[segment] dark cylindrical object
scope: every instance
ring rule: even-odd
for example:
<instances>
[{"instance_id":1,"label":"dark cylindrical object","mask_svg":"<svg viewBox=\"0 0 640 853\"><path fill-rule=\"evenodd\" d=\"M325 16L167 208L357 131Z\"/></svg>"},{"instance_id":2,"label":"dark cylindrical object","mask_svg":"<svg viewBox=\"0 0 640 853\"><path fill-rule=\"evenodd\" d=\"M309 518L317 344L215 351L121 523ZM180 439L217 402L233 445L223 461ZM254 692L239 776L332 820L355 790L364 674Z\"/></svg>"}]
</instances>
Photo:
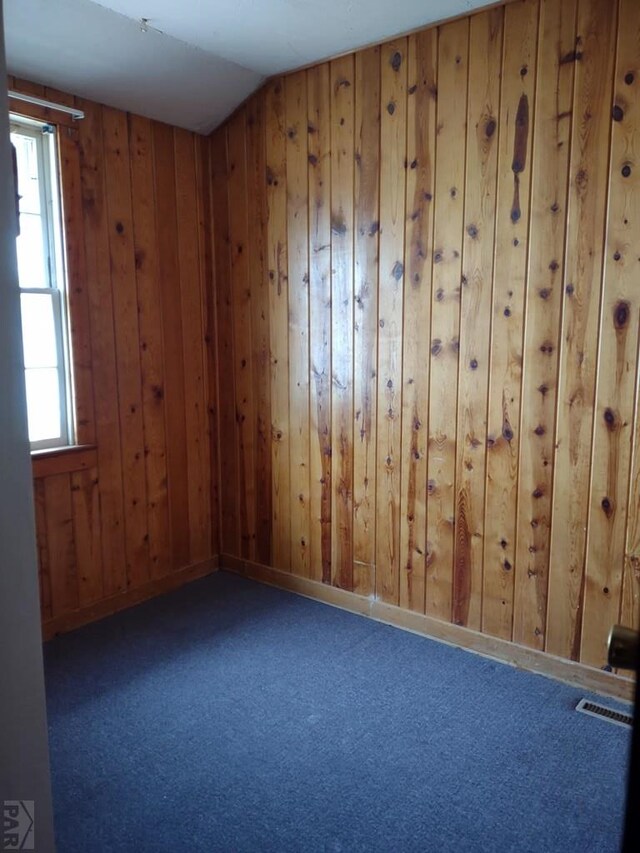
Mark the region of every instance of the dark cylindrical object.
<instances>
[{"instance_id":1,"label":"dark cylindrical object","mask_svg":"<svg viewBox=\"0 0 640 853\"><path fill-rule=\"evenodd\" d=\"M610 666L617 668L635 670L638 664L638 660L640 652L640 634L633 629L620 625L616 625L611 628L608 640L608 662Z\"/></svg>"}]
</instances>

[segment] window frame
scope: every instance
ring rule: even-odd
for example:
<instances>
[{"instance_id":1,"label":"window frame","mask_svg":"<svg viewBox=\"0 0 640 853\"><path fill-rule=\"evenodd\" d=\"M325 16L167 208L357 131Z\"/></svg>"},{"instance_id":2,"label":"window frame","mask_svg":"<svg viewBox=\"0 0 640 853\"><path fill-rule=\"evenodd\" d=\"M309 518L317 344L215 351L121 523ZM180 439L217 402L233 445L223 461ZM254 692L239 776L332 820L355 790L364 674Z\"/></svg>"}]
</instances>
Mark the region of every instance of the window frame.
<instances>
[{"instance_id":1,"label":"window frame","mask_svg":"<svg viewBox=\"0 0 640 853\"><path fill-rule=\"evenodd\" d=\"M41 216L47 285L43 287L22 286L18 281L20 294L34 294L51 300L55 328L60 418L59 435L50 438L30 441L31 452L61 448L72 448L76 446L75 401L70 340L70 322L68 300L68 281L63 223L62 189L59 162L59 129L50 122L29 117L10 111L10 133L18 132L35 140L37 154ZM29 368L25 367L25 382Z\"/></svg>"}]
</instances>

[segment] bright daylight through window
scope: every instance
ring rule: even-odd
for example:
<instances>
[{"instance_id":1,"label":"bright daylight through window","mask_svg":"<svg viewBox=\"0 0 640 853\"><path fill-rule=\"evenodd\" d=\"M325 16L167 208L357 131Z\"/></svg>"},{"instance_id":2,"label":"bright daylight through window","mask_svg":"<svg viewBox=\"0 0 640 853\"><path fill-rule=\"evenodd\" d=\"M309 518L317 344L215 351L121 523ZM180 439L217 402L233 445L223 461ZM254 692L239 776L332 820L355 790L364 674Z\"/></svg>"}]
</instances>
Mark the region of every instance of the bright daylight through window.
<instances>
[{"instance_id":1,"label":"bright daylight through window","mask_svg":"<svg viewBox=\"0 0 640 853\"><path fill-rule=\"evenodd\" d=\"M19 200L19 235L17 239L18 268L20 289L29 434L32 450L73 444L73 422L68 350L67 318L61 223L61 207L59 194L55 127L11 115L11 137L15 151Z\"/></svg>"}]
</instances>

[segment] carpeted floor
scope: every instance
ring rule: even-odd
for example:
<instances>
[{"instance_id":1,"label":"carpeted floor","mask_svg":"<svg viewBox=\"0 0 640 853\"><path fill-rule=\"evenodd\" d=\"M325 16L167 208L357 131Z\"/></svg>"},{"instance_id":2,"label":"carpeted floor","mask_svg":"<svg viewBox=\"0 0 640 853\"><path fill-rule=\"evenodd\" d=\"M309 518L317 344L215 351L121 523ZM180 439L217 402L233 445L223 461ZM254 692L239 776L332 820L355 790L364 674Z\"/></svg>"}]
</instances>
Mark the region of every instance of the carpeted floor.
<instances>
[{"instance_id":1,"label":"carpeted floor","mask_svg":"<svg viewBox=\"0 0 640 853\"><path fill-rule=\"evenodd\" d=\"M58 853L182 853L224 851L432 851L436 853L618 851L623 811L628 730L574 712L581 691L291 594L221 573L46 644L45 656Z\"/></svg>"}]
</instances>

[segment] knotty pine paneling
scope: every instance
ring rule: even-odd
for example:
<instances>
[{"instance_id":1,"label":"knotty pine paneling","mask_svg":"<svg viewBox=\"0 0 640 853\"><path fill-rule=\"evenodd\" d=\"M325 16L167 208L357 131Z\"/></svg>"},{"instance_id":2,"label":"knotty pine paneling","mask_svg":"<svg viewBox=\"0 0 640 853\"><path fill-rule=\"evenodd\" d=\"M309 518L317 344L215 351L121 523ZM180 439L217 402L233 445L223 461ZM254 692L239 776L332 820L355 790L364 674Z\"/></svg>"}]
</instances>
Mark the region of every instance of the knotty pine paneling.
<instances>
[{"instance_id":1,"label":"knotty pine paneling","mask_svg":"<svg viewBox=\"0 0 640 853\"><path fill-rule=\"evenodd\" d=\"M78 441L94 449L93 467L83 464L87 453L56 457L55 471L43 477L43 458L33 468L43 621L61 621L112 597L136 591L184 568L209 560L219 553L217 492L217 353L215 347L215 309L208 140L194 134L23 81L10 79L10 87L82 108L87 116L83 121L59 125L61 181L69 288L68 293ZM16 101L12 106L21 113L31 108ZM56 124L56 113L48 112L47 119Z\"/></svg>"},{"instance_id":2,"label":"knotty pine paneling","mask_svg":"<svg viewBox=\"0 0 640 853\"><path fill-rule=\"evenodd\" d=\"M255 551L258 562L591 666L604 666L606 635L613 621L637 621L640 580L638 469L638 275L638 100L640 89L640 16L633 0L517 0L271 81L212 136L220 402L220 455L229 507L223 507L223 554L238 558ZM260 550L243 536L256 537L256 519L269 507ZM255 436L267 435L272 450L256 454Z\"/></svg>"}]
</instances>

